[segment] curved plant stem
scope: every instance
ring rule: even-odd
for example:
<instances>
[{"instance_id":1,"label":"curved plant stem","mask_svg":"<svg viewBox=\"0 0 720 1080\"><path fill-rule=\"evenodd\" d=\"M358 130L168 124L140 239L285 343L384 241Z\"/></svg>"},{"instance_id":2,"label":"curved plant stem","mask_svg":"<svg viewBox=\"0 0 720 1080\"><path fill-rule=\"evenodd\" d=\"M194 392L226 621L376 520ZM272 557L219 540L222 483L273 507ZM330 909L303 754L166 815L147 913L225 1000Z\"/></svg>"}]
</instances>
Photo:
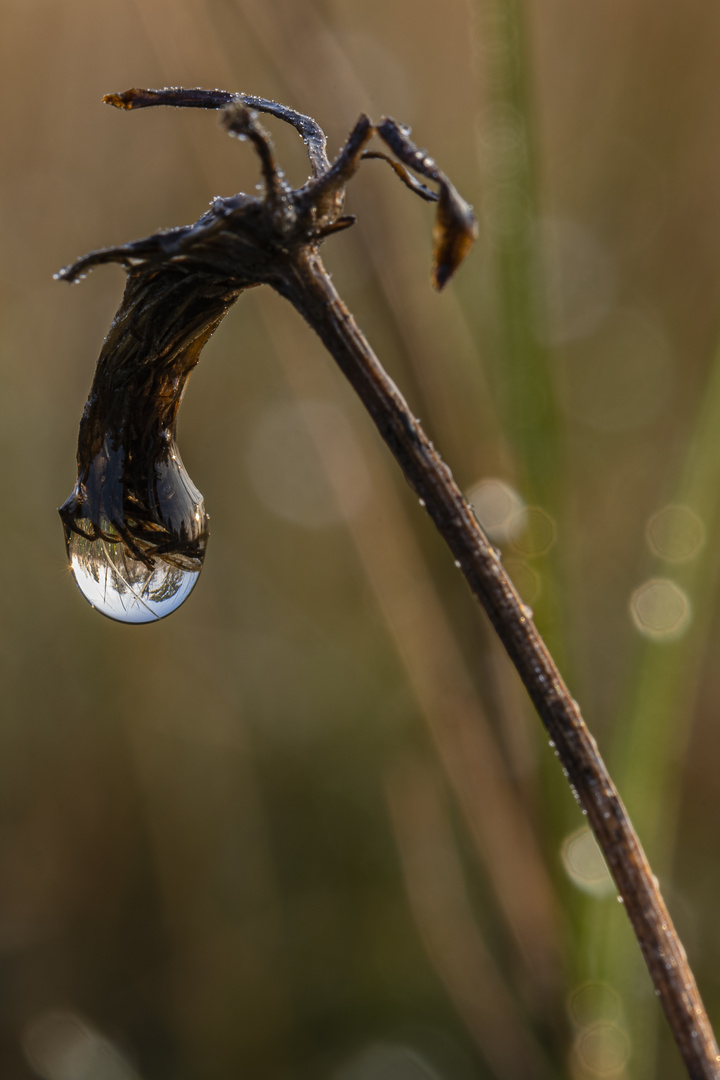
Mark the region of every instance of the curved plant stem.
<instances>
[{"instance_id":1,"label":"curved plant stem","mask_svg":"<svg viewBox=\"0 0 720 1080\"><path fill-rule=\"evenodd\" d=\"M275 285L316 331L363 402L406 477L448 545L473 594L485 610L538 711L576 798L588 820L617 886L689 1076L694 1080L720 1078L720 1053L684 951L639 840L593 739L558 669L500 561L445 464L435 450L335 290L316 252L304 251L282 283Z\"/></svg>"}]
</instances>

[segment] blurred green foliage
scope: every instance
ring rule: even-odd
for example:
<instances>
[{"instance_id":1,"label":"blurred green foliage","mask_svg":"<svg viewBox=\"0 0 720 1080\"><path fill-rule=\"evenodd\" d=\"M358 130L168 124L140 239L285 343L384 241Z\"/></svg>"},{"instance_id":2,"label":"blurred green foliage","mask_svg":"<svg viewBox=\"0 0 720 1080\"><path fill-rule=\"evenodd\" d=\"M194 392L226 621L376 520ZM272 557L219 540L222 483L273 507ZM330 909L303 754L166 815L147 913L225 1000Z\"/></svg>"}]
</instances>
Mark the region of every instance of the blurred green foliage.
<instances>
[{"instance_id":1,"label":"blurred green foliage","mask_svg":"<svg viewBox=\"0 0 720 1080\"><path fill-rule=\"evenodd\" d=\"M465 490L474 493L524 597L556 651L650 851L713 1019L720 1013L718 710L718 357L720 11L698 1L588 5L489 0L349 4L348 0L138 0L123 6L80 0L5 0L0 14L2 181L0 466L6 503L0 633L0 1074L13 1080L226 1080L428 1080L679 1076L680 1067L628 927L539 724L446 552L324 350L290 308L264 289L244 296L207 348L180 412L180 447L213 518L206 568L190 601L166 623L140 629L109 623L88 609L67 572L57 507L72 488L77 425L102 339L120 299L122 272L108 267L71 290L51 274L80 253L197 219L213 195L254 190L258 167L249 149L223 136L213 114L168 111L122 114L100 106L101 95L133 86L220 86L276 98L318 118L336 149L362 110L403 120L477 209L482 229L475 252L440 298L429 287L431 212L372 162L353 180L348 202L358 226L327 243L326 262L341 293ZM267 120L290 179L302 183L306 167L299 138Z\"/></svg>"}]
</instances>

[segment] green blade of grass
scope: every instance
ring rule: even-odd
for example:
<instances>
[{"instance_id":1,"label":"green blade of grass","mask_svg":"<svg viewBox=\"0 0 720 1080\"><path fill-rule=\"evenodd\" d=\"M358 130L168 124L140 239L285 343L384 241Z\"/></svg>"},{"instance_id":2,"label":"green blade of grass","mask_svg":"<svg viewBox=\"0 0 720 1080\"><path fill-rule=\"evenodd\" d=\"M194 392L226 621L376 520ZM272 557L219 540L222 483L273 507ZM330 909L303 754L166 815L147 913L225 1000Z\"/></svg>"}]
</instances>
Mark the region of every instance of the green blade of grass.
<instances>
[{"instance_id":1,"label":"green blade of grass","mask_svg":"<svg viewBox=\"0 0 720 1080\"><path fill-rule=\"evenodd\" d=\"M549 351L542 342L543 307L538 269L540 262L535 225L539 201L533 132L534 120L527 74L525 15L519 0L490 0L487 6L487 27L490 37L488 74L490 85L490 132L485 141L495 162L493 180L485 194L496 281L496 321L498 337L498 369L496 375L504 414L505 428L513 443L522 479L528 495L548 509L556 506L562 467L557 409Z\"/></svg>"},{"instance_id":2,"label":"green blade of grass","mask_svg":"<svg viewBox=\"0 0 720 1080\"><path fill-rule=\"evenodd\" d=\"M718 575L717 547L720 530L720 350L718 346L689 436L687 456L668 506L678 508L686 523L697 523L696 551L682 561L659 554L650 567L646 581L670 581L680 592L668 595L687 599L685 632L675 637L641 637L636 647L625 697L618 712L612 758L618 786L652 862L661 873L671 866L682 782L681 765L691 727L706 637L717 599ZM659 1014L635 951L627 948L627 930L614 905L606 903L601 911L588 910L584 930L587 954L598 957L597 975L625 996L636 996L637 1008L628 1021L633 1045L633 1077L640 1078L654 1075L654 1040L650 1034Z\"/></svg>"},{"instance_id":3,"label":"green blade of grass","mask_svg":"<svg viewBox=\"0 0 720 1080\"><path fill-rule=\"evenodd\" d=\"M542 258L536 225L540 200L534 136L535 122L527 52L527 16L520 0L487 0L480 10L479 42L489 103L485 111L480 165L483 176L483 203L492 286L489 320L495 341L493 377L503 432L511 450L515 478L525 501L549 516L555 528L561 518L566 483L561 421L557 400L551 351L544 342L544 300L540 270ZM564 595L558 585L562 578L558 546L546 550L540 545L537 554L530 556L542 587L533 602L536 621L562 669L567 670L563 629L567 622ZM535 546L533 536L528 537L530 551Z\"/></svg>"}]
</instances>

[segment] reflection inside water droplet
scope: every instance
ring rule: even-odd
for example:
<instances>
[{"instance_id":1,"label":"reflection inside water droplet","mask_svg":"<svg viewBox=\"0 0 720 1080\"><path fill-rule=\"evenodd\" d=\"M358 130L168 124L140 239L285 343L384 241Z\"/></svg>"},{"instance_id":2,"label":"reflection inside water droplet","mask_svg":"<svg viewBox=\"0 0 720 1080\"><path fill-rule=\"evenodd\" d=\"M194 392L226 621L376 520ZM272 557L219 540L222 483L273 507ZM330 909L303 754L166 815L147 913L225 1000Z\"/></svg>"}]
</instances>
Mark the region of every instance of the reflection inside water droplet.
<instances>
[{"instance_id":1,"label":"reflection inside water droplet","mask_svg":"<svg viewBox=\"0 0 720 1080\"><path fill-rule=\"evenodd\" d=\"M186 556L181 564L177 557L146 556L147 561L137 558L128 544L119 537L112 543L112 526L104 522L104 536L94 540L77 532L71 532L66 539L71 568L79 589L92 606L112 619L130 623L142 623L156 621L171 613L183 603L195 585L202 565L205 544L196 558ZM92 523L85 518L76 522L79 529L91 529Z\"/></svg>"},{"instance_id":2,"label":"reflection inside water droplet","mask_svg":"<svg viewBox=\"0 0 720 1080\"><path fill-rule=\"evenodd\" d=\"M202 496L191 482L174 443L150 469L148 475L136 475L122 450L115 450L109 438L78 481L69 499L60 510L71 569L80 591L94 608L112 619L133 624L158 621L178 608L192 591L202 567L208 536L208 520Z\"/></svg>"}]
</instances>

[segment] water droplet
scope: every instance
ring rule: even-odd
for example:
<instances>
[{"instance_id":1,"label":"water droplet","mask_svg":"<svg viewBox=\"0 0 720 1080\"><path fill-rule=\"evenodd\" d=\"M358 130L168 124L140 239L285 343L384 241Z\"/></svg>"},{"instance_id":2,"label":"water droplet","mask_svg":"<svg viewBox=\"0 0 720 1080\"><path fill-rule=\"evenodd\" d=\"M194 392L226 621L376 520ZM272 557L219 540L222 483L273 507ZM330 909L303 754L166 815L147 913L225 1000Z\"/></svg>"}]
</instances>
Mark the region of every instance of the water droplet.
<instances>
[{"instance_id":1,"label":"water droplet","mask_svg":"<svg viewBox=\"0 0 720 1080\"><path fill-rule=\"evenodd\" d=\"M622 896L618 896L617 899L618 903L623 904L624 904L624 900Z\"/></svg>"},{"instance_id":2,"label":"water droplet","mask_svg":"<svg viewBox=\"0 0 720 1080\"><path fill-rule=\"evenodd\" d=\"M454 564L456 568L461 568L461 563L459 560L455 560Z\"/></svg>"},{"instance_id":3,"label":"water droplet","mask_svg":"<svg viewBox=\"0 0 720 1080\"><path fill-rule=\"evenodd\" d=\"M424 508L426 505L426 503L424 499L420 498L419 500L419 504L421 508Z\"/></svg>"},{"instance_id":4,"label":"water droplet","mask_svg":"<svg viewBox=\"0 0 720 1080\"><path fill-rule=\"evenodd\" d=\"M108 523L102 522L97 534L99 538L94 540L75 532L66 539L71 568L79 589L92 606L111 619L129 623L142 623L158 621L173 611L183 603L195 585L201 568L204 550L195 557L174 557L145 554L145 559L137 558L129 544L119 537L117 542L102 538L111 528ZM76 524L77 528L94 528L89 520L79 519Z\"/></svg>"},{"instance_id":5,"label":"water droplet","mask_svg":"<svg viewBox=\"0 0 720 1080\"><path fill-rule=\"evenodd\" d=\"M527 619L533 619L533 611L528 605L522 604L521 609L522 615Z\"/></svg>"},{"instance_id":6,"label":"water droplet","mask_svg":"<svg viewBox=\"0 0 720 1080\"><path fill-rule=\"evenodd\" d=\"M182 463L176 445L138 473L121 448L116 450L107 437L87 470L82 470L72 494L60 510L70 565L78 587L91 606L113 620L129 623L156 622L178 608L192 591L202 567L208 536L208 520L201 493L194 487Z\"/></svg>"}]
</instances>

